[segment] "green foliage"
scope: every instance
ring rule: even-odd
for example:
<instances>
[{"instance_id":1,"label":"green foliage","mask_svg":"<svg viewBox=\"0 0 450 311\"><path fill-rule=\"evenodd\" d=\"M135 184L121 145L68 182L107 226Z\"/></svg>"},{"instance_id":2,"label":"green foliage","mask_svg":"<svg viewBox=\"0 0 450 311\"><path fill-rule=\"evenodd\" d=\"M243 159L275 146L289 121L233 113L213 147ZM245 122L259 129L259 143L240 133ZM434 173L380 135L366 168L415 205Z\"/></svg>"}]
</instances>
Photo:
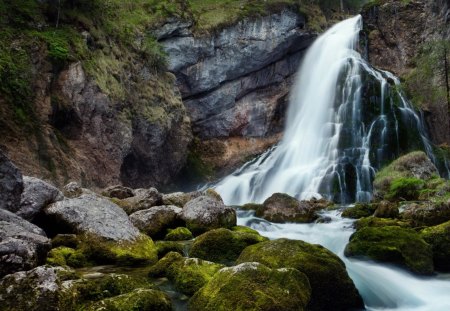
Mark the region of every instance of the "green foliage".
<instances>
[{"instance_id":1,"label":"green foliage","mask_svg":"<svg viewBox=\"0 0 450 311\"><path fill-rule=\"evenodd\" d=\"M142 47L142 51L145 58L147 62L148 66L156 72L161 71L165 69L167 65L167 56L161 45L157 41L155 38L148 36L143 40Z\"/></svg>"},{"instance_id":2,"label":"green foliage","mask_svg":"<svg viewBox=\"0 0 450 311\"><path fill-rule=\"evenodd\" d=\"M386 198L392 200L417 200L420 194L420 190L424 187L425 183L423 180L416 178L397 178L392 181L389 191Z\"/></svg>"}]
</instances>

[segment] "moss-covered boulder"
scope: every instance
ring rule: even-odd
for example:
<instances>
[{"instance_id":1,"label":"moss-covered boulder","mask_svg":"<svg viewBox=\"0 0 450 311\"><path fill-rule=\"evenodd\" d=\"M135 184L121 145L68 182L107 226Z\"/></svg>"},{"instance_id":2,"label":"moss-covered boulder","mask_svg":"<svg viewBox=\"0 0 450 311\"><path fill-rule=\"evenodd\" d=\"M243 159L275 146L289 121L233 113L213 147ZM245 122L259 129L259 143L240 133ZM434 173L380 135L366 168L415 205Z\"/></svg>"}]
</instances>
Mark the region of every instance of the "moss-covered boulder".
<instances>
[{"instance_id":1,"label":"moss-covered boulder","mask_svg":"<svg viewBox=\"0 0 450 311\"><path fill-rule=\"evenodd\" d=\"M58 246L63 246L72 248L76 248L79 244L80 242L79 237L75 234L59 234L52 238L51 243L53 248L60 247Z\"/></svg>"},{"instance_id":2,"label":"moss-covered boulder","mask_svg":"<svg viewBox=\"0 0 450 311\"><path fill-rule=\"evenodd\" d=\"M207 283L208 283L214 274L219 270L225 266L196 258L187 258L183 257L177 253L170 253L162 259L150 270L149 275L153 277L161 276L165 276L174 283L176 289L187 295L192 295Z\"/></svg>"},{"instance_id":3,"label":"moss-covered boulder","mask_svg":"<svg viewBox=\"0 0 450 311\"><path fill-rule=\"evenodd\" d=\"M91 311L129 311L131 310L172 311L172 305L169 296L162 291L151 289L136 289L129 293L128 293L110 298L103 299L88 306L82 310Z\"/></svg>"},{"instance_id":4,"label":"moss-covered boulder","mask_svg":"<svg viewBox=\"0 0 450 311\"><path fill-rule=\"evenodd\" d=\"M269 240L258 233L243 232L243 230L239 231L233 231L222 228L209 231L197 237L194 242L190 251L190 256L229 265L234 263L241 253L247 246L266 241Z\"/></svg>"},{"instance_id":5,"label":"moss-covered boulder","mask_svg":"<svg viewBox=\"0 0 450 311\"><path fill-rule=\"evenodd\" d=\"M135 226L140 230L146 234L154 238L163 238L169 228L176 228L180 225L183 225L184 223L180 218L182 210L181 208L174 206L158 206L147 209L138 211L130 215L130 219Z\"/></svg>"},{"instance_id":6,"label":"moss-covered boulder","mask_svg":"<svg viewBox=\"0 0 450 311\"><path fill-rule=\"evenodd\" d=\"M406 221L410 221L413 226L417 227L428 226L432 226L436 225L441 224L450 220L450 202L424 202L422 203L413 203L406 206L401 214L401 218Z\"/></svg>"},{"instance_id":7,"label":"moss-covered boulder","mask_svg":"<svg viewBox=\"0 0 450 311\"><path fill-rule=\"evenodd\" d=\"M440 271L449 272L450 270L450 221L439 225L426 228L421 231L421 235L426 242L432 246L433 256L433 260L435 269Z\"/></svg>"},{"instance_id":8,"label":"moss-covered boulder","mask_svg":"<svg viewBox=\"0 0 450 311\"><path fill-rule=\"evenodd\" d=\"M259 262L272 268L294 268L303 273L307 276L311 285L312 291L311 301L308 305L308 310L343 310L362 309L364 305L362 300L353 282L348 275L346 269L345 265L341 259L330 251L319 245L314 245L301 241L285 239L276 240L259 243L248 247L243 251L237 261L237 263L250 262Z\"/></svg>"},{"instance_id":9,"label":"moss-covered boulder","mask_svg":"<svg viewBox=\"0 0 450 311\"><path fill-rule=\"evenodd\" d=\"M75 249L63 246L61 246L51 250L48 254L47 260L47 264L54 266L68 266L76 268L84 267L89 264L84 254L79 250L75 250Z\"/></svg>"},{"instance_id":10,"label":"moss-covered boulder","mask_svg":"<svg viewBox=\"0 0 450 311\"><path fill-rule=\"evenodd\" d=\"M232 267L219 270L208 284L202 288L193 296L189 302L188 310L193 311L239 310L256 310L260 311L279 310L305 310L310 298L311 290L307 277L302 273L297 270L292 268L272 269L262 264L255 262L251 262Z\"/></svg>"},{"instance_id":11,"label":"moss-covered boulder","mask_svg":"<svg viewBox=\"0 0 450 311\"><path fill-rule=\"evenodd\" d=\"M411 227L411 224L409 222L396 219L383 218L379 218L372 216L368 217L365 217L358 220L354 223L354 227L358 230L363 228L366 227L376 227L393 226L397 226L407 228Z\"/></svg>"},{"instance_id":12,"label":"moss-covered boulder","mask_svg":"<svg viewBox=\"0 0 450 311\"><path fill-rule=\"evenodd\" d=\"M376 205L368 203L358 203L354 205L356 206L349 207L345 209L342 213L342 217L344 217L354 219L358 219L363 217L367 217L372 216L375 211L377 207Z\"/></svg>"},{"instance_id":13,"label":"moss-covered boulder","mask_svg":"<svg viewBox=\"0 0 450 311\"><path fill-rule=\"evenodd\" d=\"M184 227L177 227L179 228L172 229L168 229L168 232L165 237L165 240L170 241L180 241L189 240L193 238L192 232L188 229Z\"/></svg>"},{"instance_id":14,"label":"moss-covered boulder","mask_svg":"<svg viewBox=\"0 0 450 311\"><path fill-rule=\"evenodd\" d=\"M181 243L174 241L157 241L156 240L155 245L157 249L158 258L162 258L163 257L170 252L176 252L182 255L184 254L184 252L185 246Z\"/></svg>"},{"instance_id":15,"label":"moss-covered boulder","mask_svg":"<svg viewBox=\"0 0 450 311\"><path fill-rule=\"evenodd\" d=\"M283 193L275 193L263 202L262 206L257 207L255 214L257 216L272 222L281 223L287 222L308 223L315 221L318 217L317 212L326 208L329 206L330 202L323 200L300 201L295 198Z\"/></svg>"},{"instance_id":16,"label":"moss-covered boulder","mask_svg":"<svg viewBox=\"0 0 450 311\"><path fill-rule=\"evenodd\" d=\"M345 249L345 255L349 257L366 257L379 262L394 264L405 268L415 273L429 275L434 271L431 246L425 242L421 236L414 230L397 226L383 226L381 227L364 227L354 233Z\"/></svg>"},{"instance_id":17,"label":"moss-covered boulder","mask_svg":"<svg viewBox=\"0 0 450 311\"><path fill-rule=\"evenodd\" d=\"M398 218L399 216L399 210L397 205L398 204L387 201L382 201L376 205L377 207L374 213L373 214L374 217L383 218Z\"/></svg>"},{"instance_id":18,"label":"moss-covered boulder","mask_svg":"<svg viewBox=\"0 0 450 311\"><path fill-rule=\"evenodd\" d=\"M374 190L374 196L377 198L382 199L389 195L390 199L397 200L401 198L407 199L416 198L419 196L421 188L424 184L423 181L431 179L438 174L437 169L424 152L420 151L416 151L405 155L397 159L377 173L373 184Z\"/></svg>"}]
</instances>

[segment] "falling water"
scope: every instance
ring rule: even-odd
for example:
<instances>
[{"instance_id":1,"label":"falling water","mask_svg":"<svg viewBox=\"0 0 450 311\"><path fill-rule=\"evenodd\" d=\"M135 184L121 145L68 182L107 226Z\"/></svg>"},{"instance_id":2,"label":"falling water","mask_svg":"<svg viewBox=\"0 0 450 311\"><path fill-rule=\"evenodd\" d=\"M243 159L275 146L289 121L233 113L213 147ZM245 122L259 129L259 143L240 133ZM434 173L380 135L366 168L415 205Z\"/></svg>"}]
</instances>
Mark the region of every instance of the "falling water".
<instances>
[{"instance_id":1,"label":"falling water","mask_svg":"<svg viewBox=\"0 0 450 311\"><path fill-rule=\"evenodd\" d=\"M324 197L339 202L369 201L371 197L373 179L376 170L407 150L423 149L432 157L432 150L427 140L421 118L416 114L401 92L398 79L390 73L376 70L369 65L356 50L359 45L359 35L362 25L361 17L357 16L337 24L317 39L306 54L297 76L296 82L291 94L284 137L278 145L253 161L247 164L220 182L215 188L228 204L241 204L249 202L261 202L275 192L284 192L301 199L313 197Z\"/></svg>"}]
</instances>

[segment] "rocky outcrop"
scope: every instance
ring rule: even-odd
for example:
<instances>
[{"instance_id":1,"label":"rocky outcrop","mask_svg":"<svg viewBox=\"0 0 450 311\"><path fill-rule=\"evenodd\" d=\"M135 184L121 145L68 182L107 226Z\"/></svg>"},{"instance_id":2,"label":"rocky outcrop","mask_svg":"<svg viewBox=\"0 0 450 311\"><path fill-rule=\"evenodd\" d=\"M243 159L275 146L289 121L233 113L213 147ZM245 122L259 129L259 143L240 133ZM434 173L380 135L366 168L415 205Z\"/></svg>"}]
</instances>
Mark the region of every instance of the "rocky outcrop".
<instances>
[{"instance_id":1,"label":"rocky outcrop","mask_svg":"<svg viewBox=\"0 0 450 311\"><path fill-rule=\"evenodd\" d=\"M316 36L307 30L305 18L297 13L286 9L280 12L259 18L247 19L219 31L210 36L195 37L187 24L171 24L171 31L160 40L169 56L169 69L177 76L177 83L191 119L194 133L206 142L219 138L228 139L234 137L268 138L280 132L289 89L292 82L292 76L297 71L303 52ZM241 152L251 146L251 141L242 140ZM221 153L226 154L227 144L224 144L225 150ZM235 154L234 157L240 158L243 154Z\"/></svg>"},{"instance_id":2,"label":"rocky outcrop","mask_svg":"<svg viewBox=\"0 0 450 311\"><path fill-rule=\"evenodd\" d=\"M15 212L20 208L20 197L23 190L23 184L22 175L18 168L5 156L0 149L0 197L1 195L0 204L0 209L6 209Z\"/></svg>"},{"instance_id":3,"label":"rocky outcrop","mask_svg":"<svg viewBox=\"0 0 450 311\"><path fill-rule=\"evenodd\" d=\"M110 201L94 194L83 194L76 198L64 200L53 204L49 206L44 210L45 216L45 223L43 223L44 228L52 233L87 233L92 234L98 237L116 241L134 241L139 235L139 231L133 225L126 214L121 208Z\"/></svg>"},{"instance_id":4,"label":"rocky outcrop","mask_svg":"<svg viewBox=\"0 0 450 311\"><path fill-rule=\"evenodd\" d=\"M369 61L376 67L393 72L408 81L409 77L424 61L417 59L423 47L428 43L437 46L436 42L442 40L447 42L450 38L450 28L449 19L450 13L448 0L425 0L405 1L383 0L372 3L363 10L364 27L367 34L368 44L367 49ZM450 143L450 123L446 98L433 95L431 90L440 87L445 86L444 75L439 75L436 68L430 77L418 77L417 81L418 85L417 92L425 92L421 88L425 79L430 85L431 89L426 90L427 95L414 102L425 111L425 117L428 124L433 142L437 144ZM414 93L414 86L407 86L407 90ZM431 56L431 52L427 52Z\"/></svg>"}]
</instances>

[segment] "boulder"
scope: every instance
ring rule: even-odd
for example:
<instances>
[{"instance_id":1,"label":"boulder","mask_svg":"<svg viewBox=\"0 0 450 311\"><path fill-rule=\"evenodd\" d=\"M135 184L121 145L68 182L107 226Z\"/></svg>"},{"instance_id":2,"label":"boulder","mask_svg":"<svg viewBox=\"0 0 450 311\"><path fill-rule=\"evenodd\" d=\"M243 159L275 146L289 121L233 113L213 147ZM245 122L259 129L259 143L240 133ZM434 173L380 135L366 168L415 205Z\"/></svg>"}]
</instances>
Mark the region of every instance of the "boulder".
<instances>
[{"instance_id":1,"label":"boulder","mask_svg":"<svg viewBox=\"0 0 450 311\"><path fill-rule=\"evenodd\" d=\"M191 192L187 193L181 192L172 193L168 194L164 194L162 197L162 203L165 205L174 205L182 208L189 201L202 195L202 193L198 191L194 191L196 192Z\"/></svg>"},{"instance_id":2,"label":"boulder","mask_svg":"<svg viewBox=\"0 0 450 311\"><path fill-rule=\"evenodd\" d=\"M32 221L37 214L44 208L48 205L62 200L64 199L62 192L55 187L37 178L25 176L23 178L24 188L21 197L20 209L16 213L17 215L30 221Z\"/></svg>"},{"instance_id":3,"label":"boulder","mask_svg":"<svg viewBox=\"0 0 450 311\"><path fill-rule=\"evenodd\" d=\"M421 236L414 230L397 226L383 226L381 227L364 227L358 230L351 236L348 244L345 249L345 255L349 257L365 257L375 261L397 265L418 274L429 275L433 273L433 269L432 251L431 246L425 242Z\"/></svg>"},{"instance_id":4,"label":"boulder","mask_svg":"<svg viewBox=\"0 0 450 311\"><path fill-rule=\"evenodd\" d=\"M220 227L230 228L236 225L236 213L233 208L225 206L223 202L210 196L200 196L188 202L183 208L181 217L186 223L187 228L194 234L199 234L213 229L222 228Z\"/></svg>"},{"instance_id":5,"label":"boulder","mask_svg":"<svg viewBox=\"0 0 450 311\"><path fill-rule=\"evenodd\" d=\"M116 186L111 186L106 188L102 191L102 195L108 197L112 198L125 199L134 196L133 190L127 187L126 187L119 185L114 185Z\"/></svg>"},{"instance_id":6,"label":"boulder","mask_svg":"<svg viewBox=\"0 0 450 311\"><path fill-rule=\"evenodd\" d=\"M345 209L342 213L342 217L344 217L354 219L359 219L359 218L372 216L375 211L377 207L376 205L368 203L356 203L355 206L350 207L346 208Z\"/></svg>"},{"instance_id":7,"label":"boulder","mask_svg":"<svg viewBox=\"0 0 450 311\"><path fill-rule=\"evenodd\" d=\"M165 276L174 283L177 290L187 295L192 295L211 280L214 274L224 266L219 264L195 258L186 258L179 254L173 252L168 254L157 263L150 271L150 276Z\"/></svg>"},{"instance_id":8,"label":"boulder","mask_svg":"<svg viewBox=\"0 0 450 311\"><path fill-rule=\"evenodd\" d=\"M97 195L88 193L80 195L79 197L63 200L50 205L44 211L47 219L45 224L43 224L44 228L47 232L58 233L88 233L103 238L116 241L123 241L121 240L131 241L135 239L139 236L139 231L131 222L126 214L120 207L108 200ZM54 232L56 230L61 232Z\"/></svg>"},{"instance_id":9,"label":"boulder","mask_svg":"<svg viewBox=\"0 0 450 311\"><path fill-rule=\"evenodd\" d=\"M354 227L358 230L363 228L366 227L376 227L393 226L397 226L405 228L410 228L411 226L410 222L400 220L396 219L384 218L379 218L371 216L369 217L365 217L358 220L354 223Z\"/></svg>"},{"instance_id":10,"label":"boulder","mask_svg":"<svg viewBox=\"0 0 450 311\"><path fill-rule=\"evenodd\" d=\"M319 245L310 244L302 241L285 239L279 239L260 243L248 247L243 251L237 261L238 264L246 262L259 262L271 268L294 268L303 273L308 277L312 290L311 299L308 305L308 310L344 310L363 309L364 305L362 300L353 282L348 275L346 269L345 265L341 259L330 251Z\"/></svg>"},{"instance_id":11,"label":"boulder","mask_svg":"<svg viewBox=\"0 0 450 311\"><path fill-rule=\"evenodd\" d=\"M189 240L193 239L193 236L190 230L184 227L177 227L179 228L172 229L168 229L168 233L166 234L165 239L167 241L182 241Z\"/></svg>"},{"instance_id":12,"label":"boulder","mask_svg":"<svg viewBox=\"0 0 450 311\"><path fill-rule=\"evenodd\" d=\"M175 206L157 206L149 209L143 210L138 211L130 215L130 219L133 224L140 230L148 235L152 237L164 237L164 236L169 228L175 228L182 223L180 216L182 209Z\"/></svg>"},{"instance_id":13,"label":"boulder","mask_svg":"<svg viewBox=\"0 0 450 311\"><path fill-rule=\"evenodd\" d=\"M184 255L185 245L179 242L173 241L156 241L155 245L157 249L158 259L162 258L167 254L170 252L175 252Z\"/></svg>"},{"instance_id":14,"label":"boulder","mask_svg":"<svg viewBox=\"0 0 450 311\"><path fill-rule=\"evenodd\" d=\"M0 307L2 310L17 311L44 311L67 310L74 310L76 295L72 290L73 282L66 279L73 277L73 271L58 267L53 267L41 266L26 272L23 271L8 275L0 280L0 301L2 302Z\"/></svg>"},{"instance_id":15,"label":"boulder","mask_svg":"<svg viewBox=\"0 0 450 311\"><path fill-rule=\"evenodd\" d=\"M80 187L78 183L74 182L71 182L64 186L63 191L64 196L68 198L75 198L79 196L83 193L83 189Z\"/></svg>"},{"instance_id":16,"label":"boulder","mask_svg":"<svg viewBox=\"0 0 450 311\"><path fill-rule=\"evenodd\" d=\"M17 271L28 270L32 269L39 265L44 264L46 259L47 254L51 247L50 241L41 229L34 225L5 210L0 210L0 277Z\"/></svg>"},{"instance_id":17,"label":"boulder","mask_svg":"<svg viewBox=\"0 0 450 311\"><path fill-rule=\"evenodd\" d=\"M440 224L446 222L450 220L450 202L439 202L435 203L431 202L425 202L423 203L412 203L405 206L403 212L401 213L401 217L403 220L411 222L412 225L416 227L427 226L432 226Z\"/></svg>"},{"instance_id":18,"label":"boulder","mask_svg":"<svg viewBox=\"0 0 450 311\"><path fill-rule=\"evenodd\" d=\"M204 233L196 238L189 253L190 256L199 258L228 265L234 263L241 253L247 246L266 241L269 239L263 237L257 233L253 233L240 231L233 231L223 228L215 229Z\"/></svg>"},{"instance_id":19,"label":"boulder","mask_svg":"<svg viewBox=\"0 0 450 311\"><path fill-rule=\"evenodd\" d=\"M373 215L374 217L383 218L398 218L399 216L399 208L398 210L397 204L386 201L383 201L378 204L376 209Z\"/></svg>"},{"instance_id":20,"label":"boulder","mask_svg":"<svg viewBox=\"0 0 450 311\"><path fill-rule=\"evenodd\" d=\"M0 209L5 209L14 212L16 212L20 207L21 194L23 190L23 184L22 175L18 168L6 157L0 149L0 198L1 196L0 205Z\"/></svg>"},{"instance_id":21,"label":"boulder","mask_svg":"<svg viewBox=\"0 0 450 311\"><path fill-rule=\"evenodd\" d=\"M257 209L255 215L270 221L278 223L289 222L307 223L314 222L318 217L317 212L325 208L329 205L329 202L322 200L300 201L286 194L280 193L276 193L264 201L261 207Z\"/></svg>"},{"instance_id":22,"label":"boulder","mask_svg":"<svg viewBox=\"0 0 450 311\"><path fill-rule=\"evenodd\" d=\"M138 211L148 209L152 207L162 205L162 196L157 189L153 188L147 189L137 189L133 191L134 195L119 201L115 201L118 205L122 207L128 215Z\"/></svg>"},{"instance_id":23,"label":"boulder","mask_svg":"<svg viewBox=\"0 0 450 311\"><path fill-rule=\"evenodd\" d=\"M431 245L433 254L433 261L435 269L439 271L448 272L450 271L450 221L444 223L439 225L426 228L421 231L421 236L427 243Z\"/></svg>"},{"instance_id":24,"label":"boulder","mask_svg":"<svg viewBox=\"0 0 450 311\"><path fill-rule=\"evenodd\" d=\"M79 268L83 267L87 265L87 260L83 253L72 248L63 246L58 246L60 247L53 248L48 254L46 263L52 266L67 266L75 268Z\"/></svg>"},{"instance_id":25,"label":"boulder","mask_svg":"<svg viewBox=\"0 0 450 311\"><path fill-rule=\"evenodd\" d=\"M267 311L274 310L297 311L306 309L311 296L311 288L307 277L296 269L290 268L272 269L262 264L255 262L247 262L234 267L224 268L218 271L209 282L194 295L189 302L188 311L242 310Z\"/></svg>"}]
</instances>

